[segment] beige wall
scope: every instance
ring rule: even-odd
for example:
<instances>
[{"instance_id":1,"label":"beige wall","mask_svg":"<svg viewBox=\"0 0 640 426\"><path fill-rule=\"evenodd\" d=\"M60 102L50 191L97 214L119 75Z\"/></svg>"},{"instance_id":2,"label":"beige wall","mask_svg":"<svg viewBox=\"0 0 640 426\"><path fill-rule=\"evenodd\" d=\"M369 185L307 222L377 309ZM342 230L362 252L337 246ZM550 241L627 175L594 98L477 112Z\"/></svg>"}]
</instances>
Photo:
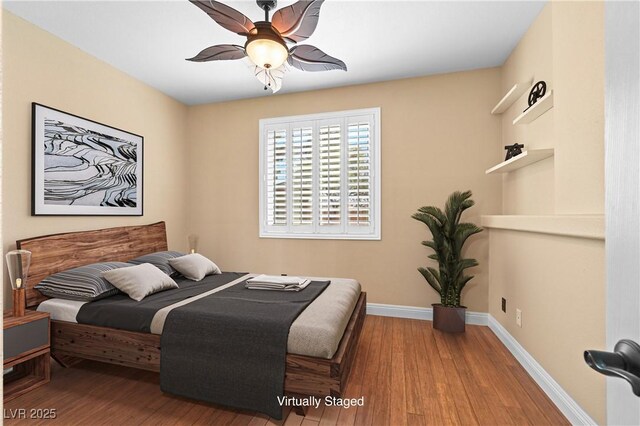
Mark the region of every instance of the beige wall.
<instances>
[{"instance_id":1,"label":"beige wall","mask_svg":"<svg viewBox=\"0 0 640 426\"><path fill-rule=\"evenodd\" d=\"M553 73L557 91L554 104L555 142L555 208L556 214L604 214L604 208L604 2L566 2L558 1L552 3L553 23Z\"/></svg>"},{"instance_id":2,"label":"beige wall","mask_svg":"<svg viewBox=\"0 0 640 426\"><path fill-rule=\"evenodd\" d=\"M548 5L542 11L502 67L501 92L496 95L496 101L517 82L537 81L542 80L546 81L548 90L554 90L554 82L552 62L552 26L551 9ZM554 214L554 158L549 158L524 169L503 175L503 214ZM528 125L513 125L512 121L527 108L528 90L502 116L502 142L499 147L499 160L504 158L504 146L516 143L524 144L526 149L552 148L554 144L554 125L553 109Z\"/></svg>"},{"instance_id":3,"label":"beige wall","mask_svg":"<svg viewBox=\"0 0 640 426\"><path fill-rule=\"evenodd\" d=\"M489 290L489 313L503 325L507 330L581 406L589 414L600 424L606 423L604 378L589 368L583 360L583 350L605 348L605 327L604 244L602 240L565 237L534 233L491 229L490 236L491 284ZM522 328L515 324L515 308L522 309ZM507 298L507 313L501 312L500 297Z\"/></svg>"},{"instance_id":4,"label":"beige wall","mask_svg":"<svg viewBox=\"0 0 640 426\"><path fill-rule=\"evenodd\" d=\"M555 157L507 174L503 179L503 214L548 215L562 223L560 215L603 215L603 167L604 15L603 4L595 2L553 2L548 4L503 66L501 86L504 93L516 82L533 76L535 81L545 80L554 92L554 107L528 126L514 126L510 123L526 106L526 94L503 115L502 129L504 146L520 138L529 148L555 148ZM490 266L489 311L594 420L601 424L606 422L605 379L586 367L581 354L587 348L605 348L605 246L603 240L490 229ZM515 308L522 309L523 321L521 329L515 322ZM500 308L501 297L507 298L507 312L503 313ZM580 222L579 216L572 221Z\"/></svg>"},{"instance_id":5,"label":"beige wall","mask_svg":"<svg viewBox=\"0 0 640 426\"><path fill-rule=\"evenodd\" d=\"M428 287L416 268L426 264L428 252L419 242L430 237L426 227L409 217L418 207L431 204L443 205L449 193L455 190L472 189L477 204L466 218L478 222L480 215L500 212L500 178L484 176L484 170L496 162L493 149L500 138L500 120L488 114L499 90L499 69L487 69L478 71L450 74L200 106L190 108L188 127L190 148L189 171L189 231L200 235L200 250L228 270L352 277L360 280L371 302L425 307L439 300L437 294ZM258 120L262 118L354 109L367 107L381 107L382 215L382 241L260 239L258 213ZM463 296L463 302L473 311L487 311L487 234L481 234L469 244L468 255L478 258L481 266L474 271L476 275Z\"/></svg>"},{"instance_id":6,"label":"beige wall","mask_svg":"<svg viewBox=\"0 0 640 426\"><path fill-rule=\"evenodd\" d=\"M187 107L27 22L5 11L3 15L3 118L5 123L3 153L3 220L4 252L14 247L16 239L59 232L155 222L161 220L167 220L169 245L177 249L186 249L185 214L185 130ZM145 188L143 217L34 217L30 216L31 183L31 102L36 102L91 119L144 136L144 174ZM10 290L5 289L5 300Z\"/></svg>"},{"instance_id":7,"label":"beige wall","mask_svg":"<svg viewBox=\"0 0 640 426\"><path fill-rule=\"evenodd\" d=\"M553 1L546 6L502 67L501 93L506 93L516 82L545 80L548 90L554 90L554 107L531 124L513 126L511 121L527 107L527 93L517 100L510 109L503 114L502 131L504 144L525 143L525 149L555 148L554 156L521 170L503 176L503 214L545 215L550 214L604 214L604 84L598 84L604 81L604 7L602 2L578 2Z\"/></svg>"}]
</instances>

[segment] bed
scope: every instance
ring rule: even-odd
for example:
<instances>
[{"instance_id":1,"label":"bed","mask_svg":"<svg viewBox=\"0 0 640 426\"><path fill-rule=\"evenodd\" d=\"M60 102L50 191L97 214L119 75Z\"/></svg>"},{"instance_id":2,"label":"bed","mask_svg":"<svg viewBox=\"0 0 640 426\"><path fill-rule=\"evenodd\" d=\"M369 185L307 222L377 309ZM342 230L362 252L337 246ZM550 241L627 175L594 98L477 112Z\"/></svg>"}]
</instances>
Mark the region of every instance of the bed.
<instances>
[{"instance_id":1,"label":"bed","mask_svg":"<svg viewBox=\"0 0 640 426\"><path fill-rule=\"evenodd\" d=\"M126 261L145 254L167 250L166 229L164 221L148 225L121 227L42 236L17 241L17 247L32 252L30 275L26 290L27 308L35 309L48 298L34 288L41 280L54 273L90 263L106 261ZM131 331L115 328L77 323L73 321L73 306L58 307L51 324L51 355L63 367L68 367L85 359L160 372L161 336L157 334ZM331 358L287 353L286 360L284 389L286 394L292 396L342 397L346 385L365 317L366 293L360 292L336 351Z\"/></svg>"}]
</instances>

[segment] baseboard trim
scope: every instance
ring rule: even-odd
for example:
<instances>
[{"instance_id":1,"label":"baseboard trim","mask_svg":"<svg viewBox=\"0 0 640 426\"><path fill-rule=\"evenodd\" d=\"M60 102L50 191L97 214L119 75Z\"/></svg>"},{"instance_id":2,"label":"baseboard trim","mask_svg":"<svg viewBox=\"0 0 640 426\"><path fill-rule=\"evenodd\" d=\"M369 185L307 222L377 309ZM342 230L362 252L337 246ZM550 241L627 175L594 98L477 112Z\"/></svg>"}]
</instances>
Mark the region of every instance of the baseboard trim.
<instances>
[{"instance_id":1,"label":"baseboard trim","mask_svg":"<svg viewBox=\"0 0 640 426\"><path fill-rule=\"evenodd\" d=\"M367 314L372 315L423 320L431 321L433 318L433 309L429 308L408 306L371 303L367 303ZM488 313L466 311L466 323L472 325L488 325Z\"/></svg>"},{"instance_id":2,"label":"baseboard trim","mask_svg":"<svg viewBox=\"0 0 640 426\"><path fill-rule=\"evenodd\" d=\"M597 424L569 395L518 342L493 316L488 315L488 326L507 348L524 368L527 372L542 389L569 421L572 425L595 425Z\"/></svg>"}]
</instances>

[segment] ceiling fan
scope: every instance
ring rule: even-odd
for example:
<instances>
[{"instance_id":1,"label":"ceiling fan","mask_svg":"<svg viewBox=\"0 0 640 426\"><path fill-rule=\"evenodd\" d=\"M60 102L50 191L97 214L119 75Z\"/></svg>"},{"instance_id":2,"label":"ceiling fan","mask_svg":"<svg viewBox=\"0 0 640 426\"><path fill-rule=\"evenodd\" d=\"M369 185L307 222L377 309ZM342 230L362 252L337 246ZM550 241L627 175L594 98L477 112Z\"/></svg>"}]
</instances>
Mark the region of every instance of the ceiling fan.
<instances>
[{"instance_id":1,"label":"ceiling fan","mask_svg":"<svg viewBox=\"0 0 640 426\"><path fill-rule=\"evenodd\" d=\"M277 6L277 0L256 0L257 5L264 10L265 20L254 23L242 13L222 3L212 0L189 0L225 29L247 38L245 45L223 44L211 46L203 50L197 55L186 60L196 62L203 62L221 60L235 60L247 57L252 62L255 75L264 85L264 89L270 88L274 93L280 89L282 78L286 70L285 61L291 66L303 71L323 71L337 69L348 70L344 62L327 54L312 45L297 45L312 35L318 23L320 9L324 0L301 0L289 6L275 11L270 22L269 13Z\"/></svg>"}]
</instances>

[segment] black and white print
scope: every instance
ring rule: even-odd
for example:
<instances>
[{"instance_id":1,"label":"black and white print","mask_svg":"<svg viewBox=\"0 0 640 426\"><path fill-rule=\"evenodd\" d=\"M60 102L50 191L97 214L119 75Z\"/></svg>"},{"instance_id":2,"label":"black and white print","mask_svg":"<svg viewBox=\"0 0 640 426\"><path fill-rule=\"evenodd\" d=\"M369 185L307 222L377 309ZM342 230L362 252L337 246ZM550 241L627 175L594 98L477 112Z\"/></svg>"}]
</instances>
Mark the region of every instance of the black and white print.
<instances>
[{"instance_id":1,"label":"black and white print","mask_svg":"<svg viewBox=\"0 0 640 426\"><path fill-rule=\"evenodd\" d=\"M34 103L33 108L34 174L33 215L142 215L142 137Z\"/></svg>"}]
</instances>

